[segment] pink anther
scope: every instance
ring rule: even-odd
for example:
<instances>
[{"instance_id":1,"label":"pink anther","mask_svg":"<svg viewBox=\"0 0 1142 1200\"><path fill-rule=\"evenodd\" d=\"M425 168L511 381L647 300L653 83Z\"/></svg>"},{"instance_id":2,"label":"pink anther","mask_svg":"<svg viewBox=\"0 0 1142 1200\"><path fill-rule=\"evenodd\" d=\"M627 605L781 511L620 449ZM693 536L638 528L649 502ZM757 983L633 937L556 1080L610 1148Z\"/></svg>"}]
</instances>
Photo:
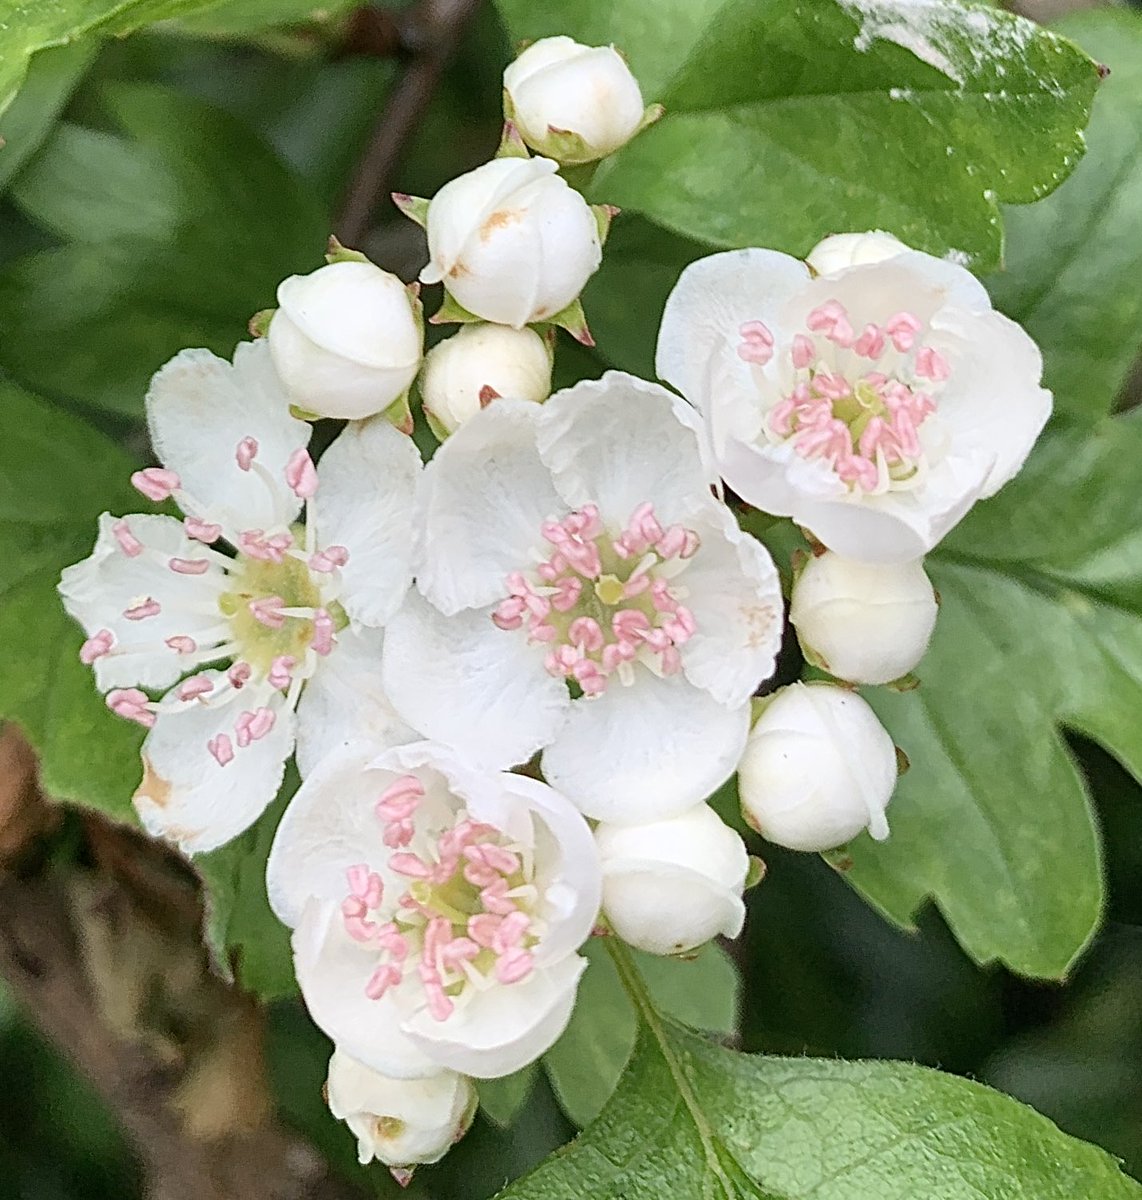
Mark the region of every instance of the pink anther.
<instances>
[{"instance_id":1,"label":"pink anther","mask_svg":"<svg viewBox=\"0 0 1142 1200\"><path fill-rule=\"evenodd\" d=\"M238 548L250 557L263 561L282 562L286 553L293 545L292 535L285 533L279 533L267 536L263 529L251 529L240 533L238 539Z\"/></svg>"},{"instance_id":2,"label":"pink anther","mask_svg":"<svg viewBox=\"0 0 1142 1200\"><path fill-rule=\"evenodd\" d=\"M313 620L313 632L311 640L311 646L315 653L322 656L330 655L334 647L334 623L332 617L325 608L318 608L315 613Z\"/></svg>"},{"instance_id":3,"label":"pink anther","mask_svg":"<svg viewBox=\"0 0 1142 1200\"><path fill-rule=\"evenodd\" d=\"M285 618L279 611L285 603L282 597L277 595L271 595L248 601L248 610L257 621L268 628L276 630L284 626Z\"/></svg>"},{"instance_id":4,"label":"pink anther","mask_svg":"<svg viewBox=\"0 0 1142 1200\"><path fill-rule=\"evenodd\" d=\"M118 716L134 721L148 729L154 725L156 718L149 699L144 692L136 688L114 689L108 692L105 699L108 708Z\"/></svg>"},{"instance_id":5,"label":"pink anther","mask_svg":"<svg viewBox=\"0 0 1142 1200\"><path fill-rule=\"evenodd\" d=\"M186 701L193 700L210 693L214 686L213 682L207 675L195 675L187 678L177 687L176 696L181 700Z\"/></svg>"},{"instance_id":6,"label":"pink anther","mask_svg":"<svg viewBox=\"0 0 1142 1200\"><path fill-rule=\"evenodd\" d=\"M874 323L865 324L864 329L853 345L854 351L857 355L875 360L881 356L884 350L886 342L884 331Z\"/></svg>"},{"instance_id":7,"label":"pink anther","mask_svg":"<svg viewBox=\"0 0 1142 1200\"><path fill-rule=\"evenodd\" d=\"M189 538L209 545L221 538L222 530L220 524L210 523L194 517L186 517L183 522L185 531Z\"/></svg>"},{"instance_id":8,"label":"pink anther","mask_svg":"<svg viewBox=\"0 0 1142 1200\"><path fill-rule=\"evenodd\" d=\"M252 668L247 662L237 661L228 669L227 676L232 687L236 690L240 690L249 680L252 674Z\"/></svg>"},{"instance_id":9,"label":"pink anther","mask_svg":"<svg viewBox=\"0 0 1142 1200\"><path fill-rule=\"evenodd\" d=\"M173 471L163 468L151 467L132 473L131 478L132 485L147 498L155 502L160 502L169 498L181 485L180 477Z\"/></svg>"},{"instance_id":10,"label":"pink anther","mask_svg":"<svg viewBox=\"0 0 1142 1200\"><path fill-rule=\"evenodd\" d=\"M165 645L172 650L179 654L193 654L197 649L197 642L192 638L185 635L175 635L165 639Z\"/></svg>"},{"instance_id":11,"label":"pink anther","mask_svg":"<svg viewBox=\"0 0 1142 1200\"><path fill-rule=\"evenodd\" d=\"M288 461L285 471L286 482L293 492L301 499L309 499L316 493L318 486L318 476L316 468L311 457L306 449L302 448L295 451Z\"/></svg>"},{"instance_id":12,"label":"pink anther","mask_svg":"<svg viewBox=\"0 0 1142 1200\"><path fill-rule=\"evenodd\" d=\"M601 649L604 643L604 635L597 621L590 617L580 617L571 622L568 631L568 639L572 645L578 646L589 653L594 653Z\"/></svg>"},{"instance_id":13,"label":"pink anther","mask_svg":"<svg viewBox=\"0 0 1142 1200\"><path fill-rule=\"evenodd\" d=\"M276 689L286 689L292 681L292 673L296 665L296 657L289 655L280 655L273 658L267 677L270 686Z\"/></svg>"},{"instance_id":14,"label":"pink anther","mask_svg":"<svg viewBox=\"0 0 1142 1200\"><path fill-rule=\"evenodd\" d=\"M339 545L332 545L313 554L308 561L308 565L312 570L323 573L328 573L345 565L349 559L349 552L346 547Z\"/></svg>"},{"instance_id":15,"label":"pink anther","mask_svg":"<svg viewBox=\"0 0 1142 1200\"><path fill-rule=\"evenodd\" d=\"M82 643L79 654L80 661L85 665L91 665L98 659L109 653L113 647L115 641L113 633L107 629L102 629Z\"/></svg>"},{"instance_id":16,"label":"pink anther","mask_svg":"<svg viewBox=\"0 0 1142 1200\"><path fill-rule=\"evenodd\" d=\"M132 532L126 519L121 519L112 526L112 533L121 551L129 557L134 558L143 552L145 546Z\"/></svg>"},{"instance_id":17,"label":"pink anther","mask_svg":"<svg viewBox=\"0 0 1142 1200\"><path fill-rule=\"evenodd\" d=\"M235 456L237 464L242 471L249 471L259 451L259 444L255 438L247 436L242 439L236 447Z\"/></svg>"},{"instance_id":18,"label":"pink anther","mask_svg":"<svg viewBox=\"0 0 1142 1200\"><path fill-rule=\"evenodd\" d=\"M208 571L210 565L207 559L189 559L176 557L170 559L168 565L170 570L176 573L188 575L202 575Z\"/></svg>"},{"instance_id":19,"label":"pink anther","mask_svg":"<svg viewBox=\"0 0 1142 1200\"><path fill-rule=\"evenodd\" d=\"M125 619L133 621L139 621L159 615L161 608L160 604L152 597L146 597L124 610L122 614Z\"/></svg>"},{"instance_id":20,"label":"pink anther","mask_svg":"<svg viewBox=\"0 0 1142 1200\"><path fill-rule=\"evenodd\" d=\"M265 707L260 707L254 710L242 712L238 718L235 727L238 746L243 748L268 735L275 723L275 715L272 709Z\"/></svg>"},{"instance_id":21,"label":"pink anther","mask_svg":"<svg viewBox=\"0 0 1142 1200\"><path fill-rule=\"evenodd\" d=\"M791 355L794 367L799 370L810 367L817 357L815 344L811 339L803 334L796 334L793 340Z\"/></svg>"},{"instance_id":22,"label":"pink anther","mask_svg":"<svg viewBox=\"0 0 1142 1200\"><path fill-rule=\"evenodd\" d=\"M923 328L922 324L916 316L903 310L891 316L885 324L884 329L896 350L901 353L907 352L914 344L916 335Z\"/></svg>"},{"instance_id":23,"label":"pink anther","mask_svg":"<svg viewBox=\"0 0 1142 1200\"><path fill-rule=\"evenodd\" d=\"M207 748L220 767L225 767L234 759L235 753L231 739L227 734L222 733L207 741Z\"/></svg>"},{"instance_id":24,"label":"pink anther","mask_svg":"<svg viewBox=\"0 0 1142 1200\"><path fill-rule=\"evenodd\" d=\"M914 369L917 376L937 382L947 381L951 374L951 368L946 358L933 348L926 346L918 350L915 359L915 365Z\"/></svg>"},{"instance_id":25,"label":"pink anther","mask_svg":"<svg viewBox=\"0 0 1142 1200\"><path fill-rule=\"evenodd\" d=\"M522 981L530 974L534 966L534 960L532 954L528 951L517 948L508 951L498 958L495 967L495 976L499 982L508 985Z\"/></svg>"}]
</instances>

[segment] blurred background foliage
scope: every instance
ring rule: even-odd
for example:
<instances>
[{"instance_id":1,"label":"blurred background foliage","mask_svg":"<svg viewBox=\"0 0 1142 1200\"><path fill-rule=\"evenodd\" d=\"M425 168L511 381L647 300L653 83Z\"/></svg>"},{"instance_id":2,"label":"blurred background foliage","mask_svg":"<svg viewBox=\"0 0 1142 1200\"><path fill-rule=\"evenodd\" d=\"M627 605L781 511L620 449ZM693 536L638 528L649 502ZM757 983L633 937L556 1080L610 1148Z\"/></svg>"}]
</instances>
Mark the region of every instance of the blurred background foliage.
<instances>
[{"instance_id":1,"label":"blurred background foliage","mask_svg":"<svg viewBox=\"0 0 1142 1200\"><path fill-rule=\"evenodd\" d=\"M160 362L188 343L227 354L284 275L312 269L349 178L397 76L398 64L368 43L377 30L336 13L314 22L308 2L294 5L297 26L260 28L259 10L281 17L282 0L258 4L233 0L193 20L162 25L101 46L86 41L36 54L26 86L0 123L7 145L0 156L0 370L32 391L73 408L142 454L139 419L146 380ZM1142 789L1098 746L1071 736L1068 743L1089 784L1104 837L1109 894L1104 928L1070 979L1036 984L971 963L934 910L924 911L914 934L891 927L819 859L766 849L768 879L750 895L747 931L732 953L740 976L739 1045L749 1051L906 1059L983 1080L1030 1103L1069 1132L1117 1153L1134 1175L1142 1174ZM114 1117L13 1003L0 995L0 1195L18 1200L127 1200L141 1194L143 1175ZM632 217L617 224L604 264L584 298L601 352L562 343L557 367L570 380L614 364L649 376L660 302L679 272L702 248ZM499 137L501 68L509 47L491 4L484 4L466 33L393 180L399 189L423 196L490 155ZM524 1171L575 1133L558 1099L576 1056L505 1086L516 1094L488 1098L491 1110L514 1115L505 1129L486 1115L444 1164L420 1172L412 1194L477 1200ZM385 1172L357 1169L351 1139L329 1116L320 1097L329 1046L293 1000L270 1009L268 1049L273 1095L283 1115L369 1193L393 1194ZM391 210L360 247L381 264L410 278L423 254L419 231ZM1138 400L1137 374L1124 385L1124 403ZM626 1001L603 997L597 1015Z\"/></svg>"}]
</instances>

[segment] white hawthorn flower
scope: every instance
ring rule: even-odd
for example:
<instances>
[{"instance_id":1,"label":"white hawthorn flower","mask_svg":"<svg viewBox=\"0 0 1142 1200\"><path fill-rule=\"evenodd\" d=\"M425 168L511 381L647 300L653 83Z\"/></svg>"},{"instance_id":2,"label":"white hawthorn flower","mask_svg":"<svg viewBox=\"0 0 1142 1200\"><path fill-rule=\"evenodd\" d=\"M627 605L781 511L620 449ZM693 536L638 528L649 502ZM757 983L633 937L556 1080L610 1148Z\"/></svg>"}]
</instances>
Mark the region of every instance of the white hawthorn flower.
<instances>
[{"instance_id":1,"label":"white hawthorn flower","mask_svg":"<svg viewBox=\"0 0 1142 1200\"><path fill-rule=\"evenodd\" d=\"M430 262L419 275L423 284L443 282L450 295L464 308L484 320L514 327L550 320L575 301L601 261L601 244L595 215L582 196L557 175L558 164L548 158L497 158L447 183L429 202L426 225Z\"/></svg>"},{"instance_id":2,"label":"white hawthorn flower","mask_svg":"<svg viewBox=\"0 0 1142 1200\"><path fill-rule=\"evenodd\" d=\"M506 1075L534 1060L556 1040L570 1018L578 981L587 961L575 952L592 931L600 900L600 867L589 827L567 800L547 785L516 775L474 771L437 745L421 742L378 753L366 743L329 757L309 775L292 801L277 831L266 872L270 901L279 918L292 928L297 978L312 1018L341 1049L373 1069L400 1079L424 1078L445 1068L482 1078Z\"/></svg>"},{"instance_id":3,"label":"white hawthorn flower","mask_svg":"<svg viewBox=\"0 0 1142 1200\"><path fill-rule=\"evenodd\" d=\"M583 163L606 157L621 148L640 130L647 115L639 85L622 56L612 46L588 47L565 36L543 38L530 45L504 71L505 116L516 125L524 141L536 151L567 164Z\"/></svg>"},{"instance_id":4,"label":"white hawthorn flower","mask_svg":"<svg viewBox=\"0 0 1142 1200\"><path fill-rule=\"evenodd\" d=\"M873 839L884 840L889 832L884 813L897 781L898 767L895 745L867 702L850 690L824 683L794 684L780 690L770 699L754 725L737 773L744 820L768 841L799 851L823 851L843 845L867 827Z\"/></svg>"},{"instance_id":5,"label":"white hawthorn flower","mask_svg":"<svg viewBox=\"0 0 1142 1200\"><path fill-rule=\"evenodd\" d=\"M380 418L348 428L327 450L318 469L306 451L311 426L291 416L264 342L239 345L232 365L204 350L184 350L156 373L147 396L147 424L162 465L137 472L131 480L153 502L173 497L186 516L103 514L93 555L63 572L59 588L65 607L89 635L81 651L112 711L149 729L142 748L144 776L133 801L146 829L194 854L221 845L252 824L275 795L296 737L302 770L364 728L399 741L409 736L380 691L377 678L382 626L397 608L410 579L413 495L421 464L413 443Z\"/></svg>"},{"instance_id":6,"label":"white hawthorn flower","mask_svg":"<svg viewBox=\"0 0 1142 1200\"><path fill-rule=\"evenodd\" d=\"M817 244L805 259L807 264L816 275L830 275L851 267L873 264L910 252L910 248L891 234L881 231L830 235Z\"/></svg>"},{"instance_id":7,"label":"white hawthorn flower","mask_svg":"<svg viewBox=\"0 0 1142 1200\"><path fill-rule=\"evenodd\" d=\"M366 261L336 261L305 275L294 275L281 282L277 292L278 306L266 334L275 367L293 403L301 409L324 417L361 419L382 412L407 392L421 364L423 337L415 302L399 278Z\"/></svg>"},{"instance_id":8,"label":"white hawthorn flower","mask_svg":"<svg viewBox=\"0 0 1142 1200\"><path fill-rule=\"evenodd\" d=\"M437 1162L469 1130L479 1102L473 1082L466 1076L447 1070L421 1079L395 1079L372 1070L337 1047L330 1059L326 1089L328 1105L333 1116L347 1124L358 1141L358 1161L364 1166L375 1160L395 1169Z\"/></svg>"},{"instance_id":9,"label":"white hawthorn flower","mask_svg":"<svg viewBox=\"0 0 1142 1200\"><path fill-rule=\"evenodd\" d=\"M551 393L552 355L543 338L530 329L514 329L508 326L481 323L461 326L460 330L431 349L425 359L421 383L424 409L446 435L452 433L466 420L494 399L504 397L541 402Z\"/></svg>"},{"instance_id":10,"label":"white hawthorn flower","mask_svg":"<svg viewBox=\"0 0 1142 1200\"><path fill-rule=\"evenodd\" d=\"M678 954L693 949L719 935L735 938L744 924L745 910L741 897L750 864L742 839L704 802L673 818L636 825L599 824L594 832L603 870L603 911L617 935L633 946L658 955Z\"/></svg>"},{"instance_id":11,"label":"white hawthorn flower","mask_svg":"<svg viewBox=\"0 0 1142 1200\"><path fill-rule=\"evenodd\" d=\"M1022 328L992 309L986 290L964 268L913 250L813 277L805 263L775 251L750 249L713 255L687 267L667 302L657 348L657 370L703 413L718 469L732 490L765 512L794 518L831 549L850 558L878 562L909 561L925 554L961 519L975 501L992 495L1020 469L1050 413L1051 394L1040 387L1041 355Z\"/></svg>"},{"instance_id":12,"label":"white hawthorn flower","mask_svg":"<svg viewBox=\"0 0 1142 1200\"><path fill-rule=\"evenodd\" d=\"M863 563L826 551L809 559L795 578L790 601L790 619L808 659L836 677L855 684L885 684L904 677L917 666L926 651L935 627L938 610L937 598L920 559L892 564Z\"/></svg>"},{"instance_id":13,"label":"white hawthorn flower","mask_svg":"<svg viewBox=\"0 0 1142 1200\"><path fill-rule=\"evenodd\" d=\"M497 768L523 762L541 748L546 778L591 817L626 823L678 814L707 796L731 774L746 740L750 694L772 671L781 635L782 600L770 556L710 494L711 478L700 458L692 411L663 389L617 371L558 393L542 406L504 398L472 417L435 453L419 494L417 587L387 631L382 683L399 713L423 734L452 746L470 761Z\"/></svg>"}]
</instances>

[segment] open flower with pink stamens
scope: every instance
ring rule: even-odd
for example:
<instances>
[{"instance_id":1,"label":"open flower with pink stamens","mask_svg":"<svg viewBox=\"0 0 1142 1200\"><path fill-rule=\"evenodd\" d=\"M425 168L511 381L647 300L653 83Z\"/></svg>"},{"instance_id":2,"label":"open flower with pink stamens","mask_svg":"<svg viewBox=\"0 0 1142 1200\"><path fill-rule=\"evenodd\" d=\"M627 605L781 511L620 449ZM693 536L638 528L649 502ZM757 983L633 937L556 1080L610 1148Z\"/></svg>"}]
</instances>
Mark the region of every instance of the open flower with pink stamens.
<instances>
[{"instance_id":1,"label":"open flower with pink stamens","mask_svg":"<svg viewBox=\"0 0 1142 1200\"><path fill-rule=\"evenodd\" d=\"M305 781L282 819L268 863L267 884L273 909L292 929L296 973L310 1014L341 1049L375 1070L396 1078L422 1078L446 1068L484 1079L509 1074L534 1060L556 1040L570 1017L585 959L576 953L595 925L601 894L601 872L591 832L576 808L550 786L518 775L475 771L435 744L420 742L381 752L365 743L328 757Z\"/></svg>"},{"instance_id":2,"label":"open flower with pink stamens","mask_svg":"<svg viewBox=\"0 0 1142 1200\"><path fill-rule=\"evenodd\" d=\"M173 498L185 516L103 514L93 555L63 572L59 587L66 608L88 634L81 651L112 711L149 729L142 749L144 776L134 798L146 829L195 853L221 845L250 825L274 797L295 739L303 772L329 749L345 744L365 728L398 742L412 736L388 705L377 683L381 627L397 608L410 579L412 502L421 461L412 443L380 418L350 426L328 449L318 470L306 450L311 426L293 417L263 343L239 345L232 365L204 350L184 350L156 374L147 397L148 430L163 465L137 472L132 481L153 502Z\"/></svg>"},{"instance_id":3,"label":"open flower with pink stamens","mask_svg":"<svg viewBox=\"0 0 1142 1200\"><path fill-rule=\"evenodd\" d=\"M616 372L557 394L542 406L502 398L473 416L442 446L425 472L420 493L417 586L386 632L383 683L397 711L416 728L485 767L510 767L542 749L544 776L588 815L624 824L678 814L707 796L730 775L745 744L751 692L772 672L780 640L782 604L776 573L765 548L742 531L710 491L714 476L702 465L693 411L659 386Z\"/></svg>"},{"instance_id":4,"label":"open flower with pink stamens","mask_svg":"<svg viewBox=\"0 0 1142 1200\"><path fill-rule=\"evenodd\" d=\"M836 553L867 562L899 562L919 558L939 541L977 501L993 494L1020 469L1051 411L1051 394L1040 386L1042 362L1037 346L1017 324L993 310L985 289L962 267L907 248L884 235L858 254L874 236L827 239L809 258L837 268L816 276L805 263L772 250L750 249L712 255L687 267L668 300L659 336L656 370L702 412L717 468L733 491L766 512L792 517Z\"/></svg>"}]
</instances>

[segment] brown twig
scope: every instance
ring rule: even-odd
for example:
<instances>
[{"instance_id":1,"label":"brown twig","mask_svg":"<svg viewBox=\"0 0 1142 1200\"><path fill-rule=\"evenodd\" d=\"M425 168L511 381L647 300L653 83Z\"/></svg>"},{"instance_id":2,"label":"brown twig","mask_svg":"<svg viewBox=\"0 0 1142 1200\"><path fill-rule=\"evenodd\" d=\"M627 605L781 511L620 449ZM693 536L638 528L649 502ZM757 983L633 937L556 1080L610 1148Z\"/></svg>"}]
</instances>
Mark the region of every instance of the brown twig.
<instances>
[{"instance_id":1,"label":"brown twig","mask_svg":"<svg viewBox=\"0 0 1142 1200\"><path fill-rule=\"evenodd\" d=\"M343 244L353 247L360 245L381 199L392 190L393 174L400 156L427 109L445 67L480 0L420 0L405 14L395 14L399 53L408 57L405 69L394 86L347 191L336 225L336 235Z\"/></svg>"},{"instance_id":2,"label":"brown twig","mask_svg":"<svg viewBox=\"0 0 1142 1200\"><path fill-rule=\"evenodd\" d=\"M276 1119L266 1079L261 1012L252 1001L221 983L210 971L200 939L201 907L190 876L164 849L129 830L86 814L87 855L94 863L47 866L37 840L55 810L39 795L33 758L11 729L0 731L0 842L0 972L9 990L44 1035L86 1076L127 1133L144 1167L149 1200L354 1200L361 1194L331 1174L325 1160Z\"/></svg>"}]
</instances>

